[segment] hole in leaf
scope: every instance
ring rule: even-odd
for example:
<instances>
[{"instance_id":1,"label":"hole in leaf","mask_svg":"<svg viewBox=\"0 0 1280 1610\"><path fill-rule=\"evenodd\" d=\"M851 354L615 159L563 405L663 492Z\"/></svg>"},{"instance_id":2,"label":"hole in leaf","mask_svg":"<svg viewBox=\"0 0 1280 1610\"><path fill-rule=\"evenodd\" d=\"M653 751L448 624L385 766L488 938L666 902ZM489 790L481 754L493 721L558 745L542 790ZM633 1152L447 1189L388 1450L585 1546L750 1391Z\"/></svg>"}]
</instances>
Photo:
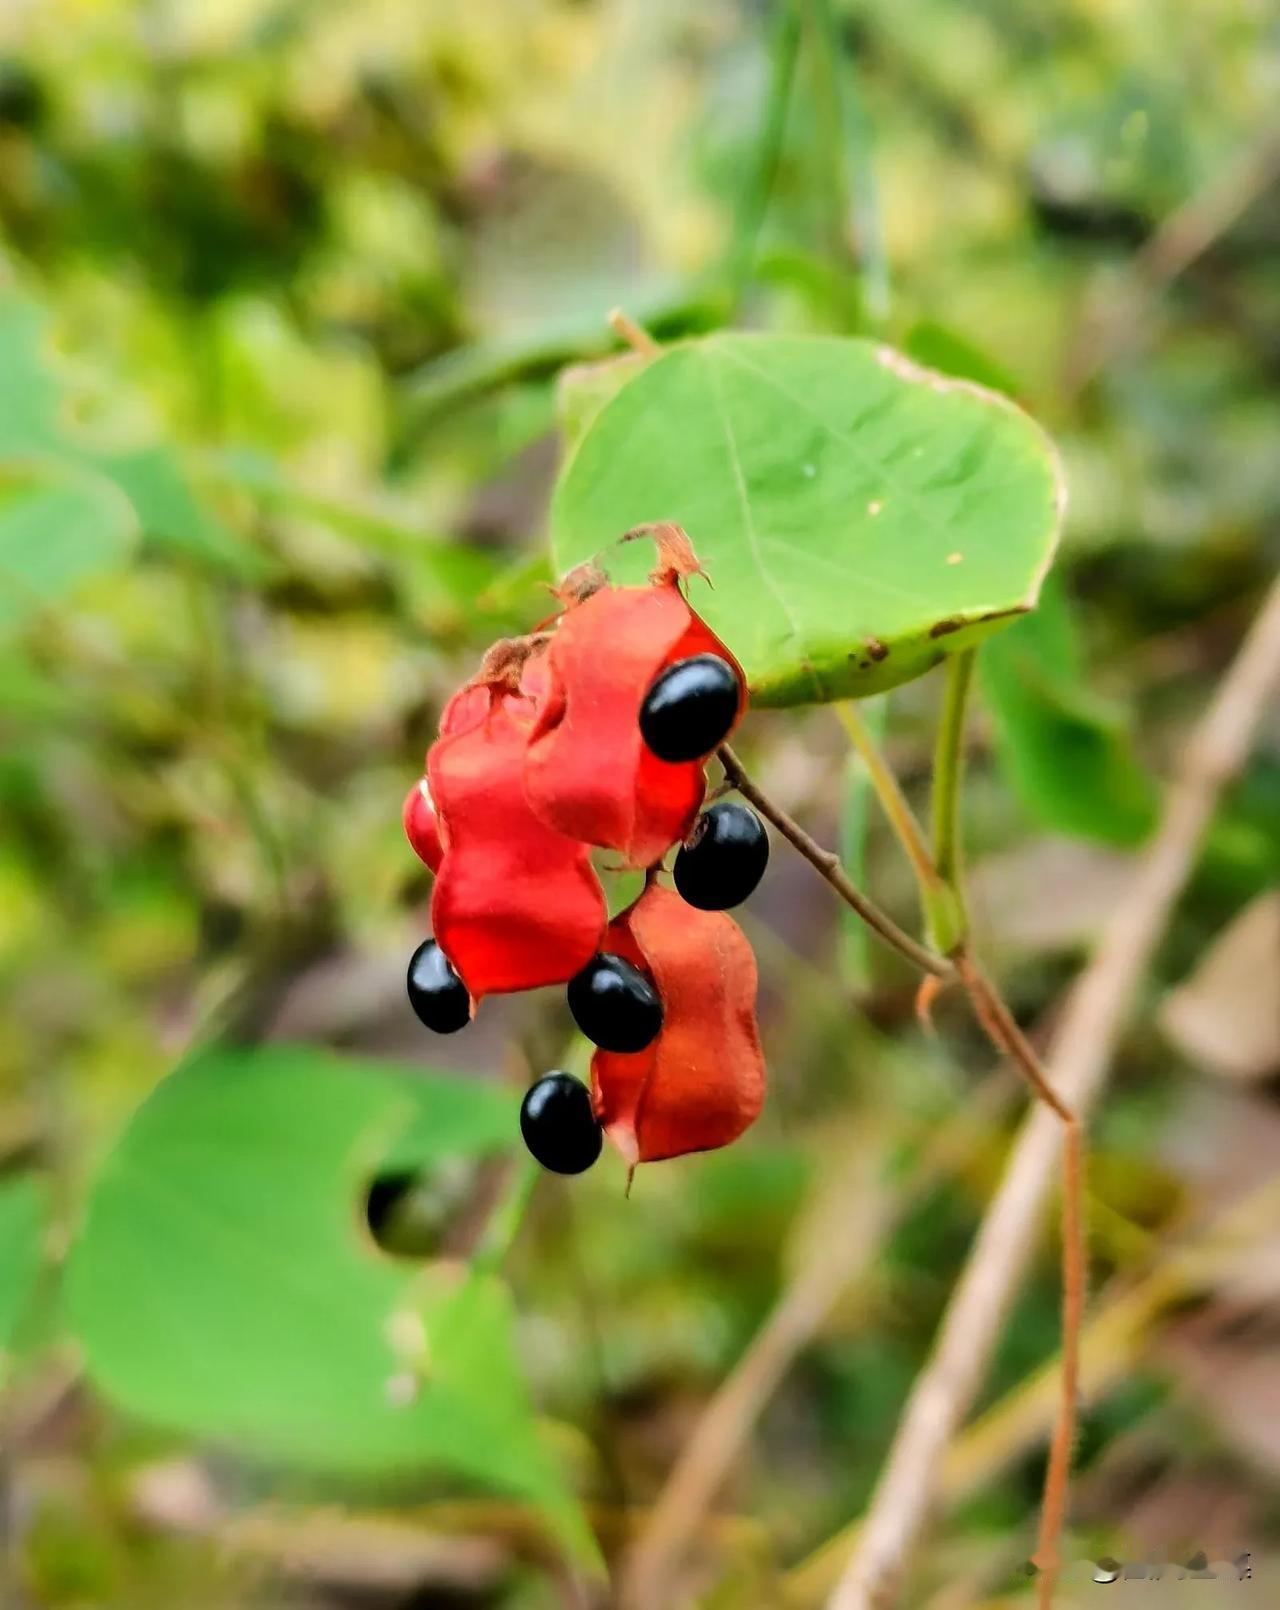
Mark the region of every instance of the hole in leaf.
<instances>
[{"instance_id":1,"label":"hole in leaf","mask_svg":"<svg viewBox=\"0 0 1280 1610\"><path fill-rule=\"evenodd\" d=\"M446 1254L459 1227L468 1216L476 1196L477 1174L474 1165L459 1159L422 1172L403 1168L389 1168L372 1178L364 1193L363 1217L374 1242L384 1252L399 1258L422 1259Z\"/></svg>"}]
</instances>

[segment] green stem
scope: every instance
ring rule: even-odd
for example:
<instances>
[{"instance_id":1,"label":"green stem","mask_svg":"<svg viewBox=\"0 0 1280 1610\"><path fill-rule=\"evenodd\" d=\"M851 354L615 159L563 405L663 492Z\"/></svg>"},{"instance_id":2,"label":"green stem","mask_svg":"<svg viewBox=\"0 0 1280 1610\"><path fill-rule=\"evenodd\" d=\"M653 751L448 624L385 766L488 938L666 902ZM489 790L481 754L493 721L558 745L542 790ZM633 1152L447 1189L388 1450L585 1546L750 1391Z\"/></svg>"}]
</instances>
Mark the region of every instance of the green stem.
<instances>
[{"instance_id":1,"label":"green stem","mask_svg":"<svg viewBox=\"0 0 1280 1610\"><path fill-rule=\"evenodd\" d=\"M473 1270L492 1274L499 1269L521 1227L528 1205L542 1172L531 1158L521 1157L513 1163L501 1197L488 1222L483 1238L472 1259Z\"/></svg>"},{"instance_id":2,"label":"green stem","mask_svg":"<svg viewBox=\"0 0 1280 1610\"><path fill-rule=\"evenodd\" d=\"M765 106L750 173L738 204L726 258L726 276L736 302L751 271L758 237L767 213L781 154L801 30L797 0L777 0L769 46L770 74Z\"/></svg>"},{"instance_id":3,"label":"green stem","mask_svg":"<svg viewBox=\"0 0 1280 1610\"><path fill-rule=\"evenodd\" d=\"M845 101L849 137L855 153L851 182L855 249L860 267L864 319L873 329L881 329L887 324L890 308L890 277L872 156L872 126L862 103L857 63L850 63Z\"/></svg>"},{"instance_id":4,"label":"green stem","mask_svg":"<svg viewBox=\"0 0 1280 1610\"><path fill-rule=\"evenodd\" d=\"M825 187L827 243L830 257L837 264L847 263L852 255L847 227L851 215L849 182L845 159L845 127L838 68L838 37L828 0L806 0L813 46L812 53L814 98L826 163L826 183Z\"/></svg>"},{"instance_id":5,"label":"green stem","mask_svg":"<svg viewBox=\"0 0 1280 1610\"><path fill-rule=\"evenodd\" d=\"M952 656L947 660L946 683L935 754L932 789L933 865L951 894L961 927L952 944L943 944L941 936L937 936L940 948L950 952L956 942L964 938L968 927L962 879L959 808L963 771L965 718L976 652L969 648Z\"/></svg>"},{"instance_id":6,"label":"green stem","mask_svg":"<svg viewBox=\"0 0 1280 1610\"><path fill-rule=\"evenodd\" d=\"M935 949L948 955L964 936L965 928L962 909L958 906L950 884L942 877L927 846L924 834L892 771L852 701L835 705L835 713L848 734L864 764L873 787L887 818L906 854L916 879L924 922Z\"/></svg>"},{"instance_id":7,"label":"green stem","mask_svg":"<svg viewBox=\"0 0 1280 1610\"><path fill-rule=\"evenodd\" d=\"M858 283L857 323L881 328L887 320L889 307L889 278L870 154L870 127L857 93L855 69L844 53L830 0L805 0L813 36L814 94L823 146L827 155L827 228L830 257L837 268L856 267ZM852 150L857 160L851 166L847 157Z\"/></svg>"},{"instance_id":8,"label":"green stem","mask_svg":"<svg viewBox=\"0 0 1280 1610\"><path fill-rule=\"evenodd\" d=\"M835 705L835 713L862 760L883 809L911 864L920 886L936 882L937 877L922 830L893 773L856 706L851 700Z\"/></svg>"}]
</instances>

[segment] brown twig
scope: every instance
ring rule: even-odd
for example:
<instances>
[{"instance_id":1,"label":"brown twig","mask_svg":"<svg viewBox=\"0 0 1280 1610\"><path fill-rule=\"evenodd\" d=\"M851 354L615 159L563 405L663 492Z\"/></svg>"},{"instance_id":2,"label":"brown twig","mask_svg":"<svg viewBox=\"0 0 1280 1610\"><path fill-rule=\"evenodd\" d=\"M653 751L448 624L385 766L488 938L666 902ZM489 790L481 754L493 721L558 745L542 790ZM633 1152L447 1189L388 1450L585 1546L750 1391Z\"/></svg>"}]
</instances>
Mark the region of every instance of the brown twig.
<instances>
[{"instance_id":1,"label":"brown twig","mask_svg":"<svg viewBox=\"0 0 1280 1610\"><path fill-rule=\"evenodd\" d=\"M966 938L961 938L949 962L953 974L964 987L979 1022L996 1049L1009 1058L1036 1098L1050 1110L1063 1128L1063 1213L1062 1218L1063 1332L1061 1400L1047 1467L1037 1557L1040 1568L1040 1607L1049 1610L1059 1565L1058 1545L1066 1510L1078 1391L1079 1335L1083 1318L1087 1265L1083 1215L1084 1155L1083 1129L1074 1111L1059 1095L1004 1002L978 966ZM890 923L850 882L837 857L825 851L747 777L732 750L722 745L720 755L728 779L798 848L841 896L885 938L879 923ZM906 954L923 949L893 924L897 947ZM939 876L920 841L916 853L924 858L932 885L940 884ZM960 745L963 701L954 712L952 739ZM952 808L947 826L951 834L957 828ZM957 911L964 911L956 891Z\"/></svg>"},{"instance_id":2,"label":"brown twig","mask_svg":"<svg viewBox=\"0 0 1280 1610\"><path fill-rule=\"evenodd\" d=\"M1028 1116L948 1306L931 1360L916 1381L859 1535L857 1548L829 1602L830 1610L884 1610L896 1602L903 1573L933 1501L942 1454L975 1396L1007 1308L1031 1251L1057 1144L1060 1118L1040 1108ZM1242 765L1267 696L1280 677L1280 580L1268 594L1259 615L1184 751L1156 836L1140 860L1126 899L1117 908L1064 1010L1049 1063L1050 1087L1083 1116L1098 1092L1135 991L1185 878L1223 785Z\"/></svg>"},{"instance_id":3,"label":"brown twig","mask_svg":"<svg viewBox=\"0 0 1280 1610\"><path fill-rule=\"evenodd\" d=\"M1123 1281L1094 1314L1082 1340L1082 1374L1095 1396L1107 1392L1128 1373L1149 1342L1160 1316L1230 1279L1231 1273L1276 1227L1280 1193L1273 1179L1231 1205L1190 1238L1158 1250L1134 1283ZM942 1460L937 1482L940 1501L953 1505L984 1489L1030 1450L1052 1417L1056 1362L1051 1360L1018 1383L954 1438ZM779 1601L789 1606L813 1606L828 1588L858 1529L855 1523L795 1567L780 1586Z\"/></svg>"},{"instance_id":4,"label":"brown twig","mask_svg":"<svg viewBox=\"0 0 1280 1610\"><path fill-rule=\"evenodd\" d=\"M1080 1355L1087 1277L1087 1251L1084 1222L1084 1129L1079 1117L1049 1081L1036 1055L1004 1003L974 961L966 944L956 956L956 966L972 1005L989 1038L1011 1058L1042 1104L1053 1112L1062 1126L1062 1350L1059 1409L1052 1434L1042 1502L1035 1564L1039 1567L1038 1598L1040 1610L1050 1610L1060 1564L1059 1543L1065 1518L1078 1408Z\"/></svg>"},{"instance_id":5,"label":"brown twig","mask_svg":"<svg viewBox=\"0 0 1280 1610\"><path fill-rule=\"evenodd\" d=\"M730 745L722 744L717 752L727 779L810 863L837 893L882 940L923 971L945 981L954 980L957 972L950 961L916 941L860 892L847 876L837 856L820 845L785 811L765 795L746 773Z\"/></svg>"},{"instance_id":6,"label":"brown twig","mask_svg":"<svg viewBox=\"0 0 1280 1610\"><path fill-rule=\"evenodd\" d=\"M840 1185L839 1221L848 1228L839 1247L809 1260L787 1285L736 1366L708 1402L621 1565L617 1588L619 1610L652 1610L674 1603L673 1581L682 1559L746 1441L759 1414L798 1351L807 1343L842 1291L871 1260L883 1237L887 1208L865 1158Z\"/></svg>"},{"instance_id":7,"label":"brown twig","mask_svg":"<svg viewBox=\"0 0 1280 1610\"><path fill-rule=\"evenodd\" d=\"M830 1216L849 1229L833 1247L827 1238L795 1272L742 1356L708 1401L622 1562L617 1599L622 1610L646 1610L672 1602L672 1581L683 1555L706 1524L709 1510L730 1474L761 1413L799 1352L810 1342L843 1292L869 1267L900 1215L939 1179L958 1170L987 1136L1008 1095L1007 1082L993 1078L971 1093L954 1121L932 1128L909 1175L891 1201L873 1172L861 1165L839 1183Z\"/></svg>"},{"instance_id":8,"label":"brown twig","mask_svg":"<svg viewBox=\"0 0 1280 1610\"><path fill-rule=\"evenodd\" d=\"M649 333L634 321L621 308L615 308L609 313L607 322L614 331L634 353L647 357L656 356L660 349L657 343Z\"/></svg>"},{"instance_id":9,"label":"brown twig","mask_svg":"<svg viewBox=\"0 0 1280 1610\"><path fill-rule=\"evenodd\" d=\"M1101 309L1096 298L1087 301L1078 339L1069 352L1060 394L1069 401L1077 396L1118 352L1134 344L1145 326L1148 303L1210 248L1275 183L1280 170L1280 128L1271 126L1198 192L1173 211L1162 222L1129 263L1123 286L1106 288L1107 308Z\"/></svg>"}]
</instances>

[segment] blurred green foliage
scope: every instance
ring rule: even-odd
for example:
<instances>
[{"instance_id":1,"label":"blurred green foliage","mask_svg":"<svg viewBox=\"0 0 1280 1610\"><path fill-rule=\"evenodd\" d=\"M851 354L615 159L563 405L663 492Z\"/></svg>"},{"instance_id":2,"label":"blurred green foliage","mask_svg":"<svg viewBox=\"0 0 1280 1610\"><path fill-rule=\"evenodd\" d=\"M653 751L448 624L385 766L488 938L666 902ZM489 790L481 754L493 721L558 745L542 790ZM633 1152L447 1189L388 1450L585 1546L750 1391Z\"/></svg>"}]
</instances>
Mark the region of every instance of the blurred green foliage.
<instances>
[{"instance_id":1,"label":"blurred green foliage","mask_svg":"<svg viewBox=\"0 0 1280 1610\"><path fill-rule=\"evenodd\" d=\"M1119 887L1099 847L1140 842L1171 761L1275 566L1280 490L1275 188L1215 213L1225 176L1267 152L1280 63L1265 6L838 0L820 6L620 0L45 0L0 15L0 1324L6 1512L18 1516L0 1574L0 1602L114 1610L351 1605L364 1553L338 1521L398 1515L415 1538L493 1541L498 1561L460 1585L440 1557L360 1603L406 1603L413 1581L466 1603L525 1607L564 1602L539 1507L572 1533L575 1491L607 1554L620 1543L619 1510L651 1500L690 1427L824 1230L815 1212L855 1157L879 1180L877 1256L798 1356L701 1538L698 1581L728 1605L778 1603L778 1572L849 1520L865 1498L1005 1150L1009 1108L984 1100L988 1052L954 1014L933 1043L914 1026L910 978L850 938L812 877L780 854L744 921L760 956L771 1103L758 1128L732 1151L643 1171L629 1203L613 1166L522 1198L488 1153L527 1073L582 1062L554 999L498 1004L450 1054L455 1081L407 1094L405 1064L432 1062L400 985L428 890L397 821L442 700L492 638L543 616L558 371L606 357L615 304L665 339L721 327L872 337L1016 397L1055 434L1071 489L1060 598L986 648L966 807L979 930L1027 1021L1051 1009ZM1274 1540L1276 1467L1207 1396L1187 1407L1175 1310L1142 1333L1116 1391L1091 1409L1076 1520L1082 1547L1262 1553ZM1140 1281L1180 1226L1212 1213L1253 1152L1270 1159L1275 1091L1227 1088L1143 1015L1122 1046L1092 1185L1100 1277ZM485 1273L475 1337L450 1352L465 1399L499 1417L375 1495L334 1470L341 1439L374 1435L360 1409L399 1369L382 1324L401 1291L430 1303L496 1202L512 1308ZM754 768L831 843L840 835L876 895L911 924L915 893L828 715L763 715L744 734ZM1280 763L1274 733L1226 797L1147 990L1150 1007L1248 898L1276 882ZM1005 1593L1033 1534L1040 1448L1026 1437L973 1481L918 1568L917 1603L956 1585ZM997 1411L1054 1348L1057 1291L1048 1241L990 1383ZM912 800L923 804L938 691L929 678L890 696L883 740ZM423 1192L418 1259L390 1261L363 1236L367 1186L382 1168ZM309 1469L261 1462L270 1415L288 1418L325 1368L352 1378L328 1428L307 1417ZM558 399L573 438L612 391L615 372L577 366ZM180 1112L199 1064L161 1082L194 1046L227 1046L212 1110ZM1210 227L1176 276L1162 270L1160 225L1182 207ZM72 1261L70 1318L102 1358L81 1372L56 1287L96 1179L104 1183ZM260 1100L251 1045L288 1041L286 1086ZM295 1312L298 1269L336 1305L332 1323ZM939 1134L957 1147L931 1184L904 1183ZM1186 1515L1237 1517L1232 1537L1183 1536ZM484 1114L475 1131L443 1129L444 1099ZM297 1526L319 1513L336 1540L322 1558ZM202 1356L175 1386L173 1340ZM187 1140L150 1127L177 1108Z\"/></svg>"}]
</instances>

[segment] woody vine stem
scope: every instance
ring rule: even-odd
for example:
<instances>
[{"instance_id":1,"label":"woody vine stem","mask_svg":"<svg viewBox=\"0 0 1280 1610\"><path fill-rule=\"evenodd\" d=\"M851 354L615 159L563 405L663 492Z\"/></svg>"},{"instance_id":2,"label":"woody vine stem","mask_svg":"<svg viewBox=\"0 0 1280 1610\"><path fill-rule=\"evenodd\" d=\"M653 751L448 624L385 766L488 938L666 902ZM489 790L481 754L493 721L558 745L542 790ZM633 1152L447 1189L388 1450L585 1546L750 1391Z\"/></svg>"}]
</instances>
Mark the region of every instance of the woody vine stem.
<instances>
[{"instance_id":1,"label":"woody vine stem","mask_svg":"<svg viewBox=\"0 0 1280 1610\"><path fill-rule=\"evenodd\" d=\"M1063 1127L1062 1194L1063 1335L1060 1403L1050 1446L1035 1559L1039 1572L1039 1610L1049 1610L1060 1565L1059 1544L1066 1511L1079 1382L1079 1346L1086 1282L1086 1254L1083 1213L1084 1135L1076 1114L1055 1091L1037 1055L972 953L960 874L959 803L965 709L972 676L972 649L951 659L934 768L933 801L934 852L932 856L893 775L850 705L837 712L867 765L871 780L917 873L927 924L940 949L931 949L915 941L852 884L836 856L822 847L751 779L728 744L718 750L727 781L763 815L880 938L926 974L921 996L926 1008L939 988L955 982L965 990L977 1021L998 1051L1009 1059L1037 1099L1051 1109ZM844 1610L839 1593L833 1603Z\"/></svg>"}]
</instances>

